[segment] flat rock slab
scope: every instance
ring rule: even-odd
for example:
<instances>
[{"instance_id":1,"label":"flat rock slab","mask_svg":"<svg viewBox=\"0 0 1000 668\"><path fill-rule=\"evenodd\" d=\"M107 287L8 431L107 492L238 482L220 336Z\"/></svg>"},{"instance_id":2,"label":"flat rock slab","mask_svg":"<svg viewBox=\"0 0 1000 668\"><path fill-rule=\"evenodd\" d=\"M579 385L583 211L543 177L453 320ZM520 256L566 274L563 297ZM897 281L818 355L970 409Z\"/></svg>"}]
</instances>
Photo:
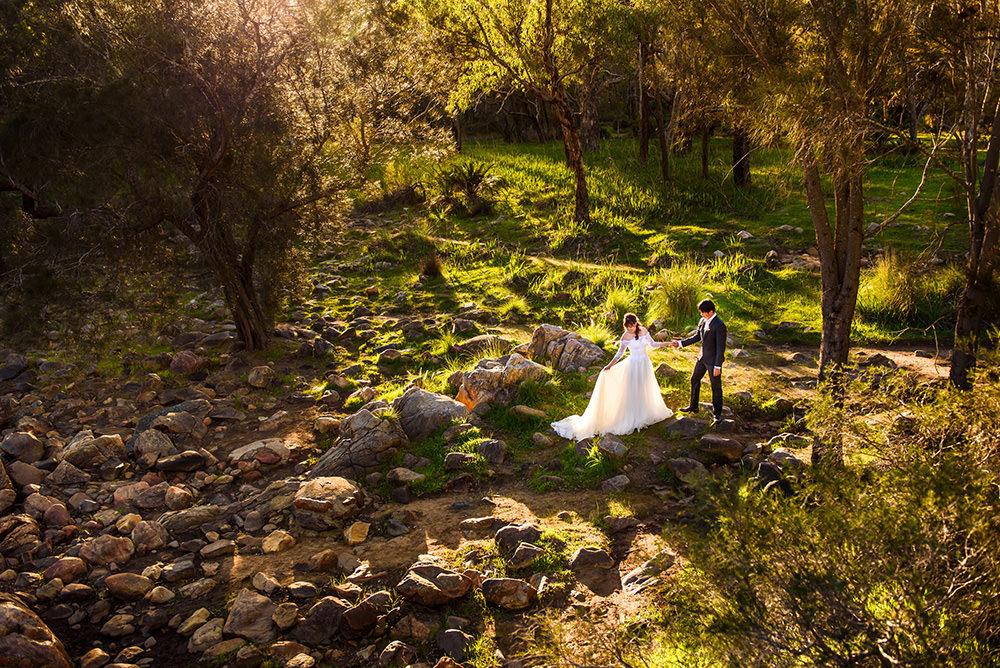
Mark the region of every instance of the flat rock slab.
<instances>
[{"instance_id":1,"label":"flat rock slab","mask_svg":"<svg viewBox=\"0 0 1000 668\"><path fill-rule=\"evenodd\" d=\"M523 580L510 578L489 578L482 581L482 591L486 601L507 610L522 610L531 606L537 599L537 592L531 584Z\"/></svg>"},{"instance_id":2,"label":"flat rock slab","mask_svg":"<svg viewBox=\"0 0 1000 668\"><path fill-rule=\"evenodd\" d=\"M396 586L396 591L405 598L426 605L442 605L462 598L472 587L472 581L464 575L432 564L418 564L411 567L404 577Z\"/></svg>"}]
</instances>

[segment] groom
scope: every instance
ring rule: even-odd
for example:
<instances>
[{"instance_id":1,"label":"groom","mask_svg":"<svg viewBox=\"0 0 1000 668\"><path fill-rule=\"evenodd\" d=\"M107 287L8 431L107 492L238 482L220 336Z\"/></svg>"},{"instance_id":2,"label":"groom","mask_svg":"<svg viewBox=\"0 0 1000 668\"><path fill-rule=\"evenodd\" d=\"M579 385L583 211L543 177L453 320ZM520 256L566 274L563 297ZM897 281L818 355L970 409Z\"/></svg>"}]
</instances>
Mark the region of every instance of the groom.
<instances>
[{"instance_id":1,"label":"groom","mask_svg":"<svg viewBox=\"0 0 1000 668\"><path fill-rule=\"evenodd\" d=\"M697 305L702 318L698 325L696 334L686 339L670 341L670 345L678 348L701 341L702 349L695 363L691 378L691 396L689 406L680 409L681 412L697 412L699 408L700 383L705 374L709 373L712 396L714 422L721 420L723 404L721 375L727 336L726 326L716 314L714 302L706 298Z\"/></svg>"}]
</instances>

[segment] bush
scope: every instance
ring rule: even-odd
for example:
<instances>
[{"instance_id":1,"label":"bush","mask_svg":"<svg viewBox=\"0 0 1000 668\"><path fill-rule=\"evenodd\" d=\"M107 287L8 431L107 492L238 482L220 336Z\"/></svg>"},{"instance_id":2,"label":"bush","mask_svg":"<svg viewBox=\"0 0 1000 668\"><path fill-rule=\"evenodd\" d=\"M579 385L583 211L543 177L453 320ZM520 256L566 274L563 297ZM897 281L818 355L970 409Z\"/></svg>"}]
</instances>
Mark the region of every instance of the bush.
<instances>
[{"instance_id":1,"label":"bush","mask_svg":"<svg viewBox=\"0 0 1000 668\"><path fill-rule=\"evenodd\" d=\"M670 268L663 269L657 279L658 287L649 296L649 307L646 315L650 322L661 318L669 328L676 329L697 314L697 306L705 293L704 285L707 278L707 269L691 260L683 260L673 264Z\"/></svg>"},{"instance_id":2,"label":"bush","mask_svg":"<svg viewBox=\"0 0 1000 668\"><path fill-rule=\"evenodd\" d=\"M954 305L964 285L964 278L960 269L954 266L948 266L934 270L929 270L914 259L889 251L880 257L874 266L863 273L858 298L857 313L862 320L873 323L919 327L927 327L941 320L947 320L946 325L953 324Z\"/></svg>"},{"instance_id":3,"label":"bush","mask_svg":"<svg viewBox=\"0 0 1000 668\"><path fill-rule=\"evenodd\" d=\"M790 498L741 478L710 482L699 491L700 519L682 532L688 562L659 606L663 636L679 646L699 640L732 666L990 666L1000 642L995 620L1000 617L1000 438L992 424L1000 410L1000 386L982 384L974 393L943 392L906 418L908 429L871 430L871 411L883 412L899 402L889 392L848 395L857 401L845 409L819 408L838 415L819 415L812 425L840 425L848 452L848 466L806 469L797 493Z\"/></svg>"}]
</instances>

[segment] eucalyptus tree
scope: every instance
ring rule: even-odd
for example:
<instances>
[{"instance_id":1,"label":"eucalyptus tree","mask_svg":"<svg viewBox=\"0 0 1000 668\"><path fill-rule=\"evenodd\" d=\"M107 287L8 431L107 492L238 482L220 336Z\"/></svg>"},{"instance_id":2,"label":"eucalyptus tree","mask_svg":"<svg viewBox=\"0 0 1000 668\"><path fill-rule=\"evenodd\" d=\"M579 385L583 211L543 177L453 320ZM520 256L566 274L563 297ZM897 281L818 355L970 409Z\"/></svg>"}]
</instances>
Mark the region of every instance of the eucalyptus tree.
<instances>
[{"instance_id":1,"label":"eucalyptus tree","mask_svg":"<svg viewBox=\"0 0 1000 668\"><path fill-rule=\"evenodd\" d=\"M625 25L621 17L626 8L609 0L586 2L582 0L514 0L498 3L487 0L413 0L424 16L429 27L461 47L460 78L449 103L458 110L470 107L478 96L485 93L518 89L550 106L558 120L569 166L574 176L574 220L583 221L590 219L590 203L577 113L570 88L586 84L606 56L608 46L616 43L616 33Z\"/></svg>"},{"instance_id":2,"label":"eucalyptus tree","mask_svg":"<svg viewBox=\"0 0 1000 668\"><path fill-rule=\"evenodd\" d=\"M6 67L3 78L4 115L0 119L0 156L4 180L13 183L48 183L61 194L67 215L100 220L125 238L173 228L190 240L222 289L241 341L252 349L266 345L277 298L301 270L308 242L325 236L345 204L347 190L362 186L369 166L392 147L420 140L428 111L423 87L413 84L423 73L401 46L407 34L394 34L390 3L273 0L165 1L134 3L112 0L70 0L38 10L26 2L16 19L28 25L30 63L27 68Z\"/></svg>"},{"instance_id":3,"label":"eucalyptus tree","mask_svg":"<svg viewBox=\"0 0 1000 668\"><path fill-rule=\"evenodd\" d=\"M919 8L914 49L919 65L914 75L935 81L940 95L940 105L954 121L952 126L953 144L957 145L960 170L951 170L944 162L938 163L960 186L968 218L969 247L965 269L965 285L958 306L953 353L951 359L950 380L956 387L971 389L969 372L976 365L981 328L988 315L987 311L1000 251L1000 69L1000 4L995 0L984 0L973 4L956 2L921 2ZM980 155L984 137L987 143L985 154Z\"/></svg>"}]
</instances>

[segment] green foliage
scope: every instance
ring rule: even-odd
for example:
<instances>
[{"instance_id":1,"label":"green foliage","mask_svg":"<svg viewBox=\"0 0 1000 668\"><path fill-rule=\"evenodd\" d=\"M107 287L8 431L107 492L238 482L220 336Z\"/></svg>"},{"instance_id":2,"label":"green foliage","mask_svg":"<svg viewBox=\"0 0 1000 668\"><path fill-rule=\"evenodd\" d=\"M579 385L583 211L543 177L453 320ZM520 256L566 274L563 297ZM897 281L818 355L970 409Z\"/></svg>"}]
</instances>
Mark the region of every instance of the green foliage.
<instances>
[{"instance_id":1,"label":"green foliage","mask_svg":"<svg viewBox=\"0 0 1000 668\"><path fill-rule=\"evenodd\" d=\"M833 429L849 449L846 467L813 467L804 472L799 488L791 498L736 477L707 482L698 492L699 519L671 539L683 541L687 564L658 604L664 636L683 645L697 639L731 662L748 666L871 666L892 665L991 666L998 637L990 620L1000 614L1000 496L1000 439L992 425L1000 408L1000 388L994 383L979 384L975 393L920 390L923 401L911 419L892 431L871 428L872 413L897 412L900 401L915 396L913 383L889 383L876 392L848 392L853 403L840 409L829 403L817 405L811 424L822 435Z\"/></svg>"},{"instance_id":2,"label":"green foliage","mask_svg":"<svg viewBox=\"0 0 1000 668\"><path fill-rule=\"evenodd\" d=\"M661 270L656 277L657 288L649 296L649 306L646 317L651 321L663 320L670 329L677 330L682 328L682 324L691 321L697 314L697 304L705 295L705 287L708 271L705 267L689 259L685 259L673 263L671 267Z\"/></svg>"},{"instance_id":3,"label":"green foliage","mask_svg":"<svg viewBox=\"0 0 1000 668\"><path fill-rule=\"evenodd\" d=\"M917 327L928 327L943 320L954 322L954 305L964 286L964 277L960 269L953 265L935 269L923 267L918 260L896 252L890 251L882 255L873 267L863 272L858 298L857 313L864 322Z\"/></svg>"}]
</instances>

